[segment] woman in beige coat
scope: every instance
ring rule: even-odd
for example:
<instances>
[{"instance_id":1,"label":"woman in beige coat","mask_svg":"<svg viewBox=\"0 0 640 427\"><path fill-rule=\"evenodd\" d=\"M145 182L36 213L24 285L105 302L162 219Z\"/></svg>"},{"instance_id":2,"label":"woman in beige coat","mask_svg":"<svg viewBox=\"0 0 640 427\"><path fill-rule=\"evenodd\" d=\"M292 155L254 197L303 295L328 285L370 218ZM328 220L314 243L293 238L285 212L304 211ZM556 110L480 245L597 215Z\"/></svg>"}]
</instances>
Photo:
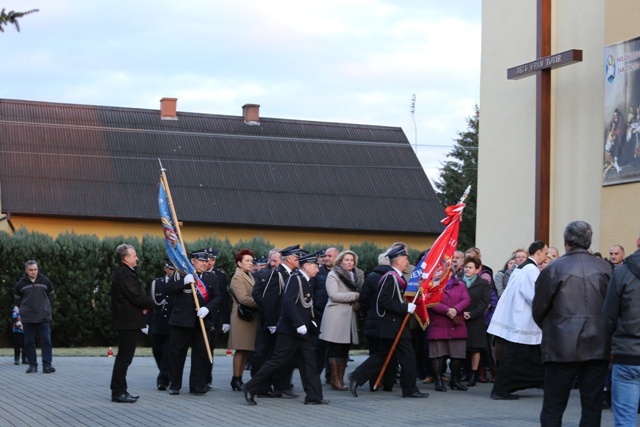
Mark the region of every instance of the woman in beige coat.
<instances>
[{"instance_id":1,"label":"woman in beige coat","mask_svg":"<svg viewBox=\"0 0 640 427\"><path fill-rule=\"evenodd\" d=\"M232 389L236 391L241 391L243 386L242 377L248 356L250 351L254 350L258 319L257 315L250 321L241 319L238 315L238 303L256 310L259 308L252 297L252 293L255 281L251 273L253 265L253 257L254 253L248 249L241 249L236 253L235 257L237 264L236 270L230 282L230 288L233 304L230 319L230 331L228 343L228 347L235 350L233 358L233 376L231 382Z\"/></svg>"},{"instance_id":2,"label":"woman in beige coat","mask_svg":"<svg viewBox=\"0 0 640 427\"><path fill-rule=\"evenodd\" d=\"M364 281L364 273L357 266L358 257L353 251L347 250L340 253L336 258L334 267L327 276L326 285L328 301L322 318L320 339L328 342L328 359L331 372L331 384L333 389L340 390L347 390L343 380L351 344L359 344L357 329L357 302L359 298L359 292Z\"/></svg>"}]
</instances>

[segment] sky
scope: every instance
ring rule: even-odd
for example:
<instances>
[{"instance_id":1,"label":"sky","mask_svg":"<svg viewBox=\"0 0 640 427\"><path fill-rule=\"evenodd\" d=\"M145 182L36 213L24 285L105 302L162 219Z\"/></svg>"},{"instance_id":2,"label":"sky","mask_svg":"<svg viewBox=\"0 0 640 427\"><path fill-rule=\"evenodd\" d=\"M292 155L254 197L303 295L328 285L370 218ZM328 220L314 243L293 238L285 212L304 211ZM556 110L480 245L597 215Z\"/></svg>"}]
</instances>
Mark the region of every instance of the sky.
<instances>
[{"instance_id":1,"label":"sky","mask_svg":"<svg viewBox=\"0 0 640 427\"><path fill-rule=\"evenodd\" d=\"M161 97L178 97L177 111L241 116L244 103L260 104L260 117L266 117L401 127L417 153L420 162L433 183L439 176L439 170L460 131L466 130L474 105L479 104L480 72L481 0L254 0L90 0L0 0L0 8L18 11L41 9L19 20L20 33L12 25L0 34L0 51L2 55L0 98L108 106L159 109ZM415 94L415 107L412 115L412 99Z\"/></svg>"}]
</instances>

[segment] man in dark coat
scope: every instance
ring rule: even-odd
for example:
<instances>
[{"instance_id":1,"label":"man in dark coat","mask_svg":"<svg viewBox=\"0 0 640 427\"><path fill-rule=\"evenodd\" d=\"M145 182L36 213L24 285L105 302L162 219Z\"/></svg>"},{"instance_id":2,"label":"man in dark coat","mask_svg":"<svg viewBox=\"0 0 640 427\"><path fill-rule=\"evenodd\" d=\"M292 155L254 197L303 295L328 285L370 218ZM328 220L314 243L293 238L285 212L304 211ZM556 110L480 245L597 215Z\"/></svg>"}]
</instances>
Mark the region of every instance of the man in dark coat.
<instances>
[{"instance_id":1,"label":"man in dark coat","mask_svg":"<svg viewBox=\"0 0 640 427\"><path fill-rule=\"evenodd\" d=\"M385 252L379 256L379 264L367 277L360 292L360 296L358 301L361 316L365 317L364 334L367 340L370 357L379 351L381 341L378 334L378 328L379 318L377 312L377 307L375 300L377 293L379 281L384 275L393 269L389 264L389 260ZM392 391L397 371L397 360L394 354L390 360L390 362L385 372L382 382L384 391ZM369 381L370 391L375 391L373 388L378 375L378 372Z\"/></svg>"},{"instance_id":2,"label":"man in dark coat","mask_svg":"<svg viewBox=\"0 0 640 427\"><path fill-rule=\"evenodd\" d=\"M426 398L429 394L421 393L416 385L417 370L415 354L409 329L405 327L401 330L405 316L414 312L417 305L405 301L403 295L407 285L402 275L409 264L408 256L404 246L397 246L390 250L387 255L393 270L385 274L381 279L376 296L377 300L376 307L379 318L378 327L378 334L381 342L378 352L363 362L349 377L349 388L352 394L357 397L357 387L363 384L379 373L397 335L401 333L395 352L398 361L401 367L401 374L400 383L403 393L403 397L414 398Z\"/></svg>"},{"instance_id":3,"label":"man in dark coat","mask_svg":"<svg viewBox=\"0 0 640 427\"><path fill-rule=\"evenodd\" d=\"M318 273L317 259L316 254L302 256L299 261L300 269L292 272L286 284L282 300L282 311L276 326L278 334L274 352L272 356L243 388L246 402L255 406L254 394L260 389L271 382L272 375L279 370L290 366L295 359L299 367L302 382L306 395L304 404L328 404L330 401L323 399L322 387L319 374L316 369L315 358L312 341L312 335L318 332L317 324L313 321L314 315L313 310L312 287L308 281Z\"/></svg>"},{"instance_id":4,"label":"man in dark coat","mask_svg":"<svg viewBox=\"0 0 640 427\"><path fill-rule=\"evenodd\" d=\"M614 269L608 287L603 310L606 331L612 336L612 408L616 425L637 426L638 412L638 397L640 393L640 324L638 320L640 316L640 235L636 242L638 250L627 258Z\"/></svg>"},{"instance_id":5,"label":"man in dark coat","mask_svg":"<svg viewBox=\"0 0 640 427\"><path fill-rule=\"evenodd\" d=\"M204 250L209 256L207 271L215 275L217 279L216 282L221 296L221 300L217 309L210 314L213 327L209 334L211 348L215 347L219 331L225 334L229 332L230 328L231 299L229 291L229 284L228 279L224 271L216 267L218 252L215 248L210 247ZM210 390L212 389L212 379L213 363L211 363L211 368L207 376L207 383Z\"/></svg>"},{"instance_id":6,"label":"man in dark coat","mask_svg":"<svg viewBox=\"0 0 640 427\"><path fill-rule=\"evenodd\" d=\"M138 259L135 249L131 245L121 244L116 249L116 258L119 264L115 271L112 279L111 298L111 309L113 325L118 333L118 351L112 372L111 385L112 401L120 403L135 403L139 397L128 394L126 376L128 368L132 361L141 329L146 326L145 316L149 310L154 310L155 302L145 294L135 269L137 265Z\"/></svg>"},{"instance_id":7,"label":"man in dark coat","mask_svg":"<svg viewBox=\"0 0 640 427\"><path fill-rule=\"evenodd\" d=\"M593 255L588 251L592 238L592 227L584 221L573 221L566 226L564 233L565 255L551 263L542 271L536 282L532 308L533 319L542 330L541 353L545 368L544 387L545 391L540 420L542 426L560 426L574 380L578 373L582 412L580 425L600 425L602 407L604 378L608 368L610 353L610 336L605 330L602 311L611 269L607 262Z\"/></svg>"},{"instance_id":8,"label":"man in dark coat","mask_svg":"<svg viewBox=\"0 0 640 427\"><path fill-rule=\"evenodd\" d=\"M326 288L326 281L329 273L333 267L333 263L339 252L336 248L331 247L326 249L321 250L318 255L319 259L319 270L317 275L312 279L313 285L314 313L316 322L320 328L324 311L328 301L328 296ZM326 342L320 339L319 335L314 337L314 349L316 356L316 366L319 374L328 364L328 346ZM330 369L326 369L325 373L326 383L330 384L331 380Z\"/></svg>"},{"instance_id":9,"label":"man in dark coat","mask_svg":"<svg viewBox=\"0 0 640 427\"><path fill-rule=\"evenodd\" d=\"M25 263L25 274L16 285L14 289L15 305L19 307L24 334L25 344L25 352L30 366L25 373L32 373L37 372L36 339L36 333L39 334L42 350L43 373L52 373L56 371L52 364L52 348L50 332L50 323L52 319L52 313L51 302L55 296L53 286L50 280L39 272L37 261L30 260Z\"/></svg>"},{"instance_id":10,"label":"man in dark coat","mask_svg":"<svg viewBox=\"0 0 640 427\"><path fill-rule=\"evenodd\" d=\"M210 333L213 326L211 313L215 313L219 306L221 298L215 274L207 272L207 268L209 257L205 251L196 251L191 253L191 261L204 289L199 289L194 276L190 274L181 279L170 281L166 286L166 293L174 296L174 305L170 320L171 329L170 338L170 352L169 371L170 383L169 394L178 395L181 388L184 366L189 347L191 347L191 367L189 379L189 393L203 395L209 390L207 380L208 375L211 371L211 361L206 346L200 320L202 319L210 346L212 345ZM194 289L199 303L199 310L196 306L192 289Z\"/></svg>"},{"instance_id":11,"label":"man in dark coat","mask_svg":"<svg viewBox=\"0 0 640 427\"><path fill-rule=\"evenodd\" d=\"M169 377L168 368L170 348L170 327L169 323L171 312L173 308L173 296L165 294L165 286L176 273L173 264L167 258L163 267L165 275L152 281L149 293L154 301L155 307L151 316L151 321L149 327L153 355L159 370L157 378L157 388L162 391L167 389L169 385Z\"/></svg>"},{"instance_id":12,"label":"man in dark coat","mask_svg":"<svg viewBox=\"0 0 640 427\"><path fill-rule=\"evenodd\" d=\"M264 271L256 282L252 294L254 300L260 308L260 318L256 338L256 343L251 371L252 378L270 358L275 348L276 340L276 328L281 312L281 298L286 284L290 276L299 266L299 258L301 253L299 245L293 245L279 251L282 260L277 267L269 271ZM298 396L292 391L291 378L293 374L294 364L281 370L274 375L273 382L273 387L265 387L257 390L255 394L271 397L279 397L294 398Z\"/></svg>"}]
</instances>

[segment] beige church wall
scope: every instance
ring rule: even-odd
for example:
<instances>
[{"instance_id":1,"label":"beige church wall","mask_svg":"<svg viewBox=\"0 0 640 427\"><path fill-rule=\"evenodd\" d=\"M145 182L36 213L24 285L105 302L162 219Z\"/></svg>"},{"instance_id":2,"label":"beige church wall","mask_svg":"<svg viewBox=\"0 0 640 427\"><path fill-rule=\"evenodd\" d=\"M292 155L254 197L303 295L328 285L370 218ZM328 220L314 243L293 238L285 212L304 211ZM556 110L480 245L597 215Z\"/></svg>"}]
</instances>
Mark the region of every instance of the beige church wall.
<instances>
[{"instance_id":1,"label":"beige church wall","mask_svg":"<svg viewBox=\"0 0 640 427\"><path fill-rule=\"evenodd\" d=\"M601 217L603 218L599 240L601 251L608 256L608 248L615 243L620 244L625 248L627 255L636 250L636 238L640 230L640 183L630 183L611 186L601 188ZM606 5L605 18L606 28L604 46L610 45L640 36L640 28L638 24L640 20L640 10L637 0L607 0ZM601 61L604 61L603 55Z\"/></svg>"},{"instance_id":2,"label":"beige church wall","mask_svg":"<svg viewBox=\"0 0 640 427\"><path fill-rule=\"evenodd\" d=\"M347 247L365 242L371 242L380 247L387 247L397 241L403 241L412 248L421 251L430 248L437 236L428 235L379 233L363 233L329 232L306 230L273 230L265 229L261 230L238 227L216 227L188 224L181 225L182 236L186 242L194 241L204 237L214 236L219 239L228 239L233 244L242 240L246 241L258 236L262 236L276 246L283 247L298 243L303 244L308 243L339 244ZM72 232L79 234L85 234L96 235L100 238L111 236L135 236L141 239L147 234L152 236L163 237L163 230L159 219L157 223L147 222L96 220L87 220L25 216L15 216L11 216L11 222L15 228L23 227L28 231L35 231L46 234L54 238L61 233Z\"/></svg>"},{"instance_id":3,"label":"beige church wall","mask_svg":"<svg viewBox=\"0 0 640 427\"><path fill-rule=\"evenodd\" d=\"M604 109L603 59L604 39L604 2L597 0L563 0L554 2L552 13L554 18L552 46L552 52L560 52L572 49L583 49L583 61L552 71L552 170L550 236L550 245L558 247L563 254L563 230L571 220L585 220L592 225L594 232L592 247L593 251L602 251L598 237L602 231L600 207L601 203L600 190L602 182L603 125Z\"/></svg>"},{"instance_id":4,"label":"beige church wall","mask_svg":"<svg viewBox=\"0 0 640 427\"><path fill-rule=\"evenodd\" d=\"M496 270L501 269L513 250L519 247L528 246L534 234L535 149L536 79L532 77L515 80L507 80L507 69L533 60L536 56L536 2L528 0L484 0L482 7L482 37L479 150L477 222L476 227L476 245L482 250L483 262Z\"/></svg>"}]
</instances>

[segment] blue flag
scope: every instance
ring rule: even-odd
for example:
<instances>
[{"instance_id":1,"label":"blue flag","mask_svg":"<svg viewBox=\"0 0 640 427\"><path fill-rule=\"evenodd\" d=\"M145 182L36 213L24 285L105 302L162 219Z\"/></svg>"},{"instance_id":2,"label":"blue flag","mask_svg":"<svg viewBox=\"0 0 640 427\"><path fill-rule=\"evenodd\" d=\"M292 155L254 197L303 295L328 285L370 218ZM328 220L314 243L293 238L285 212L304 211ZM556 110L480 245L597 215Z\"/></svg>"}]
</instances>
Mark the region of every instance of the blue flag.
<instances>
[{"instance_id":1,"label":"blue flag","mask_svg":"<svg viewBox=\"0 0 640 427\"><path fill-rule=\"evenodd\" d=\"M173 221L166 192L162 180L159 184L158 202L162 225L163 225L167 256L178 270L185 273L193 275L196 282L196 288L198 293L206 303L210 300L206 287L196 274L194 267L186 255L186 253L178 238L175 225Z\"/></svg>"}]
</instances>

